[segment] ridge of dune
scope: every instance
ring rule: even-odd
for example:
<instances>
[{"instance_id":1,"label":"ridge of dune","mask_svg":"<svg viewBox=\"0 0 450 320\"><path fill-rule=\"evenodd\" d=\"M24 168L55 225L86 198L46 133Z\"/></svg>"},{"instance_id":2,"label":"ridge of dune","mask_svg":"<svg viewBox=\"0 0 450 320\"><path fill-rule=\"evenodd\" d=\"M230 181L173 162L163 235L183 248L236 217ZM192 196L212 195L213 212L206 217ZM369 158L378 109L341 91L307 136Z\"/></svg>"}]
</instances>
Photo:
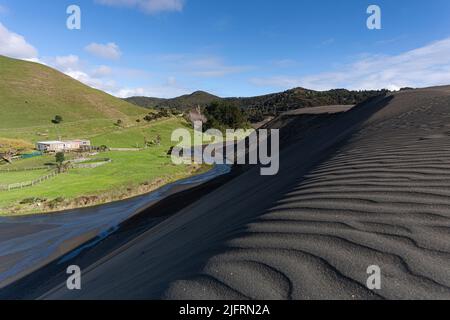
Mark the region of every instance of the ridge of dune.
<instances>
[{"instance_id":1,"label":"ridge of dune","mask_svg":"<svg viewBox=\"0 0 450 320\"><path fill-rule=\"evenodd\" d=\"M276 177L260 177L257 168L250 170L147 232L121 249L84 270L84 290L70 293L62 286L48 292L42 298L146 298L193 299L450 299L450 87L437 87L397 93L355 108L323 126L314 128L303 134L281 153L281 171ZM382 273L382 290L372 291L366 287L367 268L372 265L380 266Z\"/></svg>"}]
</instances>

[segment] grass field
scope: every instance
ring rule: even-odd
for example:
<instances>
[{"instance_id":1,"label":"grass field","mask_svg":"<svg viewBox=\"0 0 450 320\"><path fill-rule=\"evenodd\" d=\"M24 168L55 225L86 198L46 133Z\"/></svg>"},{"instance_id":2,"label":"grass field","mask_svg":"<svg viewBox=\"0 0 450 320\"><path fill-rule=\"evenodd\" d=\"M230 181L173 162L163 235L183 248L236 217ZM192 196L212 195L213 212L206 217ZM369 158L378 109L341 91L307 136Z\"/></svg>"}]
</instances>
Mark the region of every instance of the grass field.
<instances>
[{"instance_id":1,"label":"grass field","mask_svg":"<svg viewBox=\"0 0 450 320\"><path fill-rule=\"evenodd\" d=\"M48 170L34 170L30 171L8 172L0 172L0 185L9 184L19 183L24 182L31 181L36 179L47 174L48 174Z\"/></svg>"},{"instance_id":2,"label":"grass field","mask_svg":"<svg viewBox=\"0 0 450 320\"><path fill-rule=\"evenodd\" d=\"M159 149L160 153L153 151L143 151L132 154L121 152L113 152L105 153L105 156L112 158L112 162L106 165L93 169L73 169L52 179L30 188L0 193L0 213L5 214L9 213L7 208L16 205L22 200L32 197L50 199L63 198L69 200L77 197L99 195L112 191L119 194L121 190L134 188L143 183L149 183L158 178L164 178L168 181L187 176L188 171L186 166L173 166L168 156L163 156L163 150ZM22 180L26 177L21 172L15 176ZM12 179L7 178L9 182L13 182ZM4 179L2 174L0 179Z\"/></svg>"},{"instance_id":3,"label":"grass field","mask_svg":"<svg viewBox=\"0 0 450 320\"><path fill-rule=\"evenodd\" d=\"M167 152L175 144L170 141L172 131L178 128L190 128L183 118L168 118L145 126L116 130L91 137L94 145L105 145L109 147L122 148L144 147L144 140L146 136L149 141L155 139L157 135L161 135L161 145L147 148L137 152L106 152L93 157L110 158L112 162L94 169L72 169L65 173L35 186L18 190L0 192L0 214L5 215L29 212L39 212L39 208L24 206L19 203L25 199L32 198L44 199L51 201L60 198L70 201L79 197L98 196L100 202L106 201L111 198L123 198L125 194L134 195L136 190L143 184L151 184L158 180L162 183L165 183L189 176L193 171L193 166L177 166L172 164L171 159ZM29 159L19 160L8 166L4 165L0 168L22 168L37 167L54 163L54 156L47 155ZM34 175L33 171L9 173L0 174L0 184L18 182L13 179L26 181L28 176ZM6 183L6 174L10 176ZM5 183L1 178L5 176Z\"/></svg>"},{"instance_id":4,"label":"grass field","mask_svg":"<svg viewBox=\"0 0 450 320\"><path fill-rule=\"evenodd\" d=\"M34 186L18 190L0 191L0 215L45 212L90 205L116 200L150 191L164 184L193 174L196 170L201 169L198 165L180 166L173 165L167 153L171 146L176 145L169 140L174 129L190 127L182 117L163 118L149 123L143 120L145 115L154 111L136 106L100 91L91 88L55 70L43 65L0 56L0 146L9 152L13 145L24 145L26 150L32 149L37 141L80 139L89 139L94 146L106 146L112 148L138 148L143 150L136 152L108 152L93 156L93 158L110 158L112 162L96 168L73 169ZM53 155L14 161L12 165L0 164L0 170L7 168L18 169L40 167L56 163ZM20 171L22 172L0 173L0 184L8 184L25 182L42 176L42 171ZM145 141L155 141L158 135L162 138L161 145L145 148ZM64 119L61 123L55 124L51 121L58 115ZM30 199L47 200L37 206ZM57 201L58 205L46 206L46 203ZM89 201L78 201L83 197L90 197ZM66 158L70 159L71 155L67 153Z\"/></svg>"},{"instance_id":5,"label":"grass field","mask_svg":"<svg viewBox=\"0 0 450 320\"><path fill-rule=\"evenodd\" d=\"M47 166L51 165L55 165L55 156L53 155L43 155L45 156L41 156L27 159L23 159L16 161L9 165L0 165L0 170L7 169L18 169L33 168ZM66 159L68 160L72 159L75 155L67 154L65 155Z\"/></svg>"},{"instance_id":6,"label":"grass field","mask_svg":"<svg viewBox=\"0 0 450 320\"><path fill-rule=\"evenodd\" d=\"M187 128L193 131L184 120L180 118L172 118L161 120L154 124L135 127L134 128L122 129L117 130L92 137L92 143L98 146L105 145L111 148L140 148L144 147L145 137L149 141L154 140L159 134L163 139L163 144L168 148L174 143L170 143L170 139L172 132L175 128Z\"/></svg>"}]
</instances>

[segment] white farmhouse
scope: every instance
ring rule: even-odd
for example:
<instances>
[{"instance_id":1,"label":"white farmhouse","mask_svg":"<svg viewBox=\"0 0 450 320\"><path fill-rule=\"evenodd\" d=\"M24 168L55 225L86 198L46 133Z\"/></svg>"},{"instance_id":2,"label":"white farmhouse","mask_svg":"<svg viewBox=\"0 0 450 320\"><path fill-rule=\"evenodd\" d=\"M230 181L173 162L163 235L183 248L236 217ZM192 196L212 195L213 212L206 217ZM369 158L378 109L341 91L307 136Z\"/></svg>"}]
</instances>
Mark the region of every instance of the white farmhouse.
<instances>
[{"instance_id":1,"label":"white farmhouse","mask_svg":"<svg viewBox=\"0 0 450 320\"><path fill-rule=\"evenodd\" d=\"M37 151L48 152L56 152L71 151L78 150L84 147L87 147L91 145L91 142L88 140L73 140L69 141L47 141L37 142L36 147Z\"/></svg>"},{"instance_id":2,"label":"white farmhouse","mask_svg":"<svg viewBox=\"0 0 450 320\"><path fill-rule=\"evenodd\" d=\"M44 141L42 142L38 142L36 146L36 148L38 151L47 152L56 152L63 151L64 149L64 143L61 141Z\"/></svg>"}]
</instances>

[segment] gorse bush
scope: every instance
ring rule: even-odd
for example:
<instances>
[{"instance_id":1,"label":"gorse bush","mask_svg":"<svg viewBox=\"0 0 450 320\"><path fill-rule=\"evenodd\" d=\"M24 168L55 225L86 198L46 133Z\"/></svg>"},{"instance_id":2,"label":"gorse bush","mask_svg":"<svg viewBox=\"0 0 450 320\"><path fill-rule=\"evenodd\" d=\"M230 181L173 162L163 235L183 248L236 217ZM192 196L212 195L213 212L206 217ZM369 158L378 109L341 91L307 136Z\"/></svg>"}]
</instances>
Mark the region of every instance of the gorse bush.
<instances>
[{"instance_id":1,"label":"gorse bush","mask_svg":"<svg viewBox=\"0 0 450 320\"><path fill-rule=\"evenodd\" d=\"M208 119L204 127L205 130L212 129L220 129L218 130L233 129L246 128L249 126L246 115L244 113L240 108L234 105L229 104L225 102L213 102L205 109L204 113L207 119Z\"/></svg>"}]
</instances>

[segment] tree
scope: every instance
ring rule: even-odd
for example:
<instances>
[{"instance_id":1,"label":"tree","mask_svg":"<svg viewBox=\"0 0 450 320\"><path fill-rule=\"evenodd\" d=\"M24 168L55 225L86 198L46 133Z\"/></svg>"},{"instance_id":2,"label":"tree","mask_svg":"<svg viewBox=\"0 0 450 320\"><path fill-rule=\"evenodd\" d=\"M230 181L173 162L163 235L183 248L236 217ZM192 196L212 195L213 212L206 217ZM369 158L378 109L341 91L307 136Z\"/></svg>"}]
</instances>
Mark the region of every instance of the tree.
<instances>
[{"instance_id":1,"label":"tree","mask_svg":"<svg viewBox=\"0 0 450 320\"><path fill-rule=\"evenodd\" d=\"M63 117L59 115L56 115L54 119L52 121L53 124L59 124L63 122Z\"/></svg>"},{"instance_id":2,"label":"tree","mask_svg":"<svg viewBox=\"0 0 450 320\"><path fill-rule=\"evenodd\" d=\"M152 114L149 114L145 116L144 119L145 121L150 122L154 120L155 118L156 117Z\"/></svg>"},{"instance_id":3,"label":"tree","mask_svg":"<svg viewBox=\"0 0 450 320\"><path fill-rule=\"evenodd\" d=\"M56 115L54 119L51 122L56 125L55 126L58 135L58 139L61 140L61 135L59 131L58 125L62 123L63 121L63 117L59 115Z\"/></svg>"},{"instance_id":4,"label":"tree","mask_svg":"<svg viewBox=\"0 0 450 320\"><path fill-rule=\"evenodd\" d=\"M65 154L62 152L58 152L57 154L56 152L55 158L57 166L58 172L59 173L63 172L66 168L67 169L64 165L65 158Z\"/></svg>"},{"instance_id":5,"label":"tree","mask_svg":"<svg viewBox=\"0 0 450 320\"><path fill-rule=\"evenodd\" d=\"M223 102L214 102L205 109L205 115L208 120L204 127L206 130L212 128L221 130L228 129L236 129L247 128L248 124L246 116L239 107L234 105Z\"/></svg>"},{"instance_id":6,"label":"tree","mask_svg":"<svg viewBox=\"0 0 450 320\"><path fill-rule=\"evenodd\" d=\"M166 108L162 109L158 114L159 119L160 118L169 117L171 116L170 111L167 109Z\"/></svg>"},{"instance_id":7,"label":"tree","mask_svg":"<svg viewBox=\"0 0 450 320\"><path fill-rule=\"evenodd\" d=\"M65 160L65 154L62 152L58 152L57 154L56 152L55 158L56 162L60 164L64 162Z\"/></svg>"}]
</instances>

